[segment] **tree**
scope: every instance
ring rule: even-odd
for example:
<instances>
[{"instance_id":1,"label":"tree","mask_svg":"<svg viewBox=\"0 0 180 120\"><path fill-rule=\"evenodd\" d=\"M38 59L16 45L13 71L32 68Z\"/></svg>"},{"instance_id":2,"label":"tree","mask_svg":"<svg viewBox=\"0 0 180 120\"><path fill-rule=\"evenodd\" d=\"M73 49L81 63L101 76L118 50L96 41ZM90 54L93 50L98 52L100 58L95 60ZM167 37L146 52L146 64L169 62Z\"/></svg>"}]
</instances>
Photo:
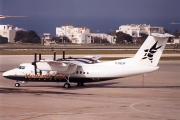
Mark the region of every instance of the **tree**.
<instances>
[{"instance_id":1,"label":"tree","mask_svg":"<svg viewBox=\"0 0 180 120\"><path fill-rule=\"evenodd\" d=\"M17 41L24 43L41 43L41 39L37 34L36 32L31 30L32 31L17 31L14 39L16 43L17 42L19 42Z\"/></svg>"},{"instance_id":2,"label":"tree","mask_svg":"<svg viewBox=\"0 0 180 120\"><path fill-rule=\"evenodd\" d=\"M94 39L94 43L98 44L105 43L109 43L109 41L107 41L107 38L96 37L92 38Z\"/></svg>"},{"instance_id":3,"label":"tree","mask_svg":"<svg viewBox=\"0 0 180 120\"><path fill-rule=\"evenodd\" d=\"M62 37L54 37L51 39L57 43L62 43Z\"/></svg>"},{"instance_id":4,"label":"tree","mask_svg":"<svg viewBox=\"0 0 180 120\"><path fill-rule=\"evenodd\" d=\"M166 33L170 33L169 32L168 30L164 28L164 32Z\"/></svg>"},{"instance_id":5,"label":"tree","mask_svg":"<svg viewBox=\"0 0 180 120\"><path fill-rule=\"evenodd\" d=\"M175 30L172 34L176 37L174 38L179 38L180 34L180 30Z\"/></svg>"},{"instance_id":6,"label":"tree","mask_svg":"<svg viewBox=\"0 0 180 120\"><path fill-rule=\"evenodd\" d=\"M25 40L24 39L26 38L26 31L24 31L20 30L22 31L17 31L14 39L16 43L17 42L21 42Z\"/></svg>"},{"instance_id":7,"label":"tree","mask_svg":"<svg viewBox=\"0 0 180 120\"><path fill-rule=\"evenodd\" d=\"M140 33L141 39L141 40L145 41L149 35L145 33Z\"/></svg>"},{"instance_id":8,"label":"tree","mask_svg":"<svg viewBox=\"0 0 180 120\"><path fill-rule=\"evenodd\" d=\"M6 37L4 37L0 35L0 44L4 44L8 43L8 38Z\"/></svg>"},{"instance_id":9,"label":"tree","mask_svg":"<svg viewBox=\"0 0 180 120\"><path fill-rule=\"evenodd\" d=\"M63 41L66 43L71 43L70 39L68 37L64 36L63 37Z\"/></svg>"},{"instance_id":10,"label":"tree","mask_svg":"<svg viewBox=\"0 0 180 120\"><path fill-rule=\"evenodd\" d=\"M117 34L116 32L116 37L117 35L116 39L116 43L118 44L127 43L125 42L132 43L133 38L131 38L133 37L128 34L122 32L118 32Z\"/></svg>"}]
</instances>

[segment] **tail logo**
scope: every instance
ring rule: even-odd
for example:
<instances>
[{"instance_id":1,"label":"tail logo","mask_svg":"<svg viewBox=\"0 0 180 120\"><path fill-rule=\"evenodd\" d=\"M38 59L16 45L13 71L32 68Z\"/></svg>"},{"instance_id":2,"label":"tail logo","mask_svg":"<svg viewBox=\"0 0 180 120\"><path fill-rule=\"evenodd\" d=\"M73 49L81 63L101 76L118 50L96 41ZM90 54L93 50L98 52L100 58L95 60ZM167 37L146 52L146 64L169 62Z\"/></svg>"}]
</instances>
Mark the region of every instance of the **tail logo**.
<instances>
[{"instance_id":1,"label":"tail logo","mask_svg":"<svg viewBox=\"0 0 180 120\"><path fill-rule=\"evenodd\" d=\"M153 56L155 52L156 53L157 50L162 47L162 45L158 47L156 47L158 42L158 40L150 49L146 49L144 50L145 54L143 58L141 59L147 59L148 58L151 62L152 64L153 60Z\"/></svg>"}]
</instances>

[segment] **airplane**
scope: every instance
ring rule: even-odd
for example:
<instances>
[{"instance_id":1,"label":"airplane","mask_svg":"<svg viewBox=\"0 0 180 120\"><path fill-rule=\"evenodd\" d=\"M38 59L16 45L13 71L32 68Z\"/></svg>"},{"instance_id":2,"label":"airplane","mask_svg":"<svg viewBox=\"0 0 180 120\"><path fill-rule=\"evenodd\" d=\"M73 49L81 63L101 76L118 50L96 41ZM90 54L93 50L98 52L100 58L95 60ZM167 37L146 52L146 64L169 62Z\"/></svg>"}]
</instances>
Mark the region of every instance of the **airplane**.
<instances>
[{"instance_id":1,"label":"airplane","mask_svg":"<svg viewBox=\"0 0 180 120\"><path fill-rule=\"evenodd\" d=\"M7 18L13 18L17 17L15 18L20 17L28 17L26 16L10 16L6 15L8 16L4 15L0 15L0 19Z\"/></svg>"},{"instance_id":2,"label":"airplane","mask_svg":"<svg viewBox=\"0 0 180 120\"><path fill-rule=\"evenodd\" d=\"M99 60L100 56L86 56L82 58L65 58L65 54L63 51L63 58L56 60L56 54L55 52L53 60L49 60L41 59L41 54L39 54L39 59L37 62L37 55L35 52L34 62L30 63L23 63L18 66L20 67L4 72L2 76L8 79L16 80L15 86L18 87L20 86L20 83L29 82L64 82L64 88L71 88L71 82L77 83L77 86L84 86L84 83L93 82L98 82L107 80L111 80L119 78L123 78L131 76L149 73L158 70L160 66L157 66L168 39L170 39L175 36L165 33L165 34L154 33L150 34L137 52L132 58L128 58L110 61L100 62Z\"/></svg>"}]
</instances>

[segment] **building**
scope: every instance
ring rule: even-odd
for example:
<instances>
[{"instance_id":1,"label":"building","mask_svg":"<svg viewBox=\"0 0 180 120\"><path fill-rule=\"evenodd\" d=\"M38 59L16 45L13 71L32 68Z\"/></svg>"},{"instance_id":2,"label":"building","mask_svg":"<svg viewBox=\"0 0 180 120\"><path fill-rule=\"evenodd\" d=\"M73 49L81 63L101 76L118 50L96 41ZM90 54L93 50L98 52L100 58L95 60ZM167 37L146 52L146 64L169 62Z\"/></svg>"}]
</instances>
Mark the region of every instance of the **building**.
<instances>
[{"instance_id":1,"label":"building","mask_svg":"<svg viewBox=\"0 0 180 120\"><path fill-rule=\"evenodd\" d=\"M0 35L4 37L7 37L8 38L8 42L10 43L14 43L14 39L17 31L22 30L24 30L22 28L18 28L18 27L13 28L13 26L11 25L0 25Z\"/></svg>"},{"instance_id":2,"label":"building","mask_svg":"<svg viewBox=\"0 0 180 120\"><path fill-rule=\"evenodd\" d=\"M129 24L127 25L122 25L118 28L120 29L115 31L117 32L121 32L120 31L124 33L128 34L133 37L141 37L141 35L139 34L144 33L150 35L152 33L164 33L164 28L162 27L153 27L149 25L151 24Z\"/></svg>"},{"instance_id":3,"label":"building","mask_svg":"<svg viewBox=\"0 0 180 120\"><path fill-rule=\"evenodd\" d=\"M72 43L83 44L88 44L93 43L94 37L99 37L103 39L107 39L110 43L115 43L115 40L113 36L107 34L101 33L90 33L90 29L86 28L87 27L76 28L71 25L64 25L60 27L56 27L56 37L60 37L65 36L69 38Z\"/></svg>"},{"instance_id":4,"label":"building","mask_svg":"<svg viewBox=\"0 0 180 120\"><path fill-rule=\"evenodd\" d=\"M56 27L56 37L60 37L65 36L69 38L72 43L83 44L87 44L91 43L90 30L91 29L85 28L87 27L76 28L71 25L64 25L60 27Z\"/></svg>"},{"instance_id":5,"label":"building","mask_svg":"<svg viewBox=\"0 0 180 120\"><path fill-rule=\"evenodd\" d=\"M175 44L180 45L180 37L178 38L174 38L170 40L172 41L168 41L166 44L173 44L177 45Z\"/></svg>"},{"instance_id":6,"label":"building","mask_svg":"<svg viewBox=\"0 0 180 120\"><path fill-rule=\"evenodd\" d=\"M44 36L43 41L45 46L46 45L54 44L56 42L52 42L52 35L49 33L45 33L43 34Z\"/></svg>"}]
</instances>

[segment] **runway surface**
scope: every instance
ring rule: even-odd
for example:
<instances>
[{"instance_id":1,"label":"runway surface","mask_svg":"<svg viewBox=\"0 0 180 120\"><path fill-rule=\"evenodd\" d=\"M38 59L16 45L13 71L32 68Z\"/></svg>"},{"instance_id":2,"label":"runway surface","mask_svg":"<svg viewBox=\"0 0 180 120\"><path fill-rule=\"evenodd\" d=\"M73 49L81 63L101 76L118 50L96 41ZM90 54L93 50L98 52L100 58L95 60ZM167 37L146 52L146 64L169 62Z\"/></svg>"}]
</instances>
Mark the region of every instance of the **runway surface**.
<instances>
[{"instance_id":1,"label":"runway surface","mask_svg":"<svg viewBox=\"0 0 180 120\"><path fill-rule=\"evenodd\" d=\"M101 82L85 84L85 87L76 87L76 84L72 84L72 89L66 89L62 88L63 83L33 83L21 84L21 87L18 88L14 87L14 81L3 78L2 75L0 77L0 120L68 120L70 119L77 120L119 120L179 120L180 116L180 61L170 61L166 62L159 62L160 69L156 72L150 73L145 76L145 81L144 88L142 88L142 75L120 79L116 79L111 81ZM26 62L31 62L34 58L24 57L15 57L9 56L9 58L0 56L0 74L4 71L18 66L19 63Z\"/></svg>"}]
</instances>

